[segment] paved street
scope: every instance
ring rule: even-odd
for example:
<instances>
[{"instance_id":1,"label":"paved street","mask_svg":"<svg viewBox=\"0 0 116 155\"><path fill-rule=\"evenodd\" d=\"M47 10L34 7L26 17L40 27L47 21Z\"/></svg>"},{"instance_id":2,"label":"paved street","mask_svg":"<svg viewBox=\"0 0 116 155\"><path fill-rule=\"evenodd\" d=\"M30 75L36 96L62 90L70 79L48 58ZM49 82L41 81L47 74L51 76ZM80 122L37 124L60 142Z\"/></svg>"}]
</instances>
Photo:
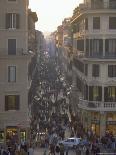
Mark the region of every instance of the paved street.
<instances>
[{"instance_id":1,"label":"paved street","mask_svg":"<svg viewBox=\"0 0 116 155\"><path fill-rule=\"evenodd\" d=\"M39 148L34 150L34 155L44 155L44 153L45 149ZM69 151L68 155L75 155L77 154L73 151ZM47 153L46 155L48 155L48 150Z\"/></svg>"},{"instance_id":2,"label":"paved street","mask_svg":"<svg viewBox=\"0 0 116 155\"><path fill-rule=\"evenodd\" d=\"M45 149L43 148L36 148L34 151L34 155L44 155ZM68 154L69 155L76 155L76 152L72 150L70 150ZM102 152L103 153L107 153L107 155L108 155L108 152L111 153L112 153L112 151L108 151L108 149L107 151L103 149ZM48 155L48 151L47 149L47 154L45 155ZM84 155L83 152L82 155ZM66 154L66 153L65 152L65 154Z\"/></svg>"}]
</instances>

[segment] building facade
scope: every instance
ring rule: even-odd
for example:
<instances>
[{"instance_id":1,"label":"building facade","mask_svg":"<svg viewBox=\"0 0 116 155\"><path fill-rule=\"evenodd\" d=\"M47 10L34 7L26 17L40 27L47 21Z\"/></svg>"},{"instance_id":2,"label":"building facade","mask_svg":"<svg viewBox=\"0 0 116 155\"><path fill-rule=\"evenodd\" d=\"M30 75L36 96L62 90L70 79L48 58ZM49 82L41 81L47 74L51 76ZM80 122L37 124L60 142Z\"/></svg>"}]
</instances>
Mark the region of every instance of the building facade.
<instances>
[{"instance_id":1,"label":"building facade","mask_svg":"<svg viewBox=\"0 0 116 155\"><path fill-rule=\"evenodd\" d=\"M24 141L27 139L28 135L29 122L28 107L28 90L30 86L30 84L28 80L28 65L30 60L30 56L28 52L28 0L1 0L0 3L0 58L0 111L0 142L3 143L10 143L11 141L15 142Z\"/></svg>"},{"instance_id":2,"label":"building facade","mask_svg":"<svg viewBox=\"0 0 116 155\"><path fill-rule=\"evenodd\" d=\"M83 4L76 8L72 17L72 21L71 22L73 30L73 82L74 86L78 89L78 100L77 106L79 109L80 118L83 125L86 130L91 130L97 135L101 137L107 132L111 132L116 136L116 0L85 0Z\"/></svg>"}]
</instances>

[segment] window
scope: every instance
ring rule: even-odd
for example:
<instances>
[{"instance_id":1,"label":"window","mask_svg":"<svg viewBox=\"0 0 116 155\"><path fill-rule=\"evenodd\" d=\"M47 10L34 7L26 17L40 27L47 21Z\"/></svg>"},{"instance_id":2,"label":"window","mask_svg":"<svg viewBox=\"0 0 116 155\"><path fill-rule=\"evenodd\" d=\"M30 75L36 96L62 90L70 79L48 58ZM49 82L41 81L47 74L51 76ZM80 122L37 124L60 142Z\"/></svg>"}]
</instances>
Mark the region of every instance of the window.
<instances>
[{"instance_id":1,"label":"window","mask_svg":"<svg viewBox=\"0 0 116 155\"><path fill-rule=\"evenodd\" d=\"M15 13L7 13L6 16L6 29L19 29L19 14Z\"/></svg>"},{"instance_id":2,"label":"window","mask_svg":"<svg viewBox=\"0 0 116 155\"><path fill-rule=\"evenodd\" d=\"M101 95L100 92L101 94L100 88L101 90L101 87L95 86L93 88L93 100L95 101L99 100L99 96L101 96Z\"/></svg>"},{"instance_id":3,"label":"window","mask_svg":"<svg viewBox=\"0 0 116 155\"><path fill-rule=\"evenodd\" d=\"M109 8L114 9L116 9L116 0L109 0Z\"/></svg>"},{"instance_id":4,"label":"window","mask_svg":"<svg viewBox=\"0 0 116 155\"><path fill-rule=\"evenodd\" d=\"M85 18L85 30L88 30L88 18Z\"/></svg>"},{"instance_id":5,"label":"window","mask_svg":"<svg viewBox=\"0 0 116 155\"><path fill-rule=\"evenodd\" d=\"M100 29L100 17L93 17L93 29Z\"/></svg>"},{"instance_id":6,"label":"window","mask_svg":"<svg viewBox=\"0 0 116 155\"><path fill-rule=\"evenodd\" d=\"M108 65L108 77L116 77L116 65Z\"/></svg>"},{"instance_id":7,"label":"window","mask_svg":"<svg viewBox=\"0 0 116 155\"><path fill-rule=\"evenodd\" d=\"M116 29L116 17L109 17L109 29Z\"/></svg>"},{"instance_id":8,"label":"window","mask_svg":"<svg viewBox=\"0 0 116 155\"><path fill-rule=\"evenodd\" d=\"M99 41L100 40L96 39L92 41L94 42L93 43L92 46L94 47L92 47L94 52L95 53L99 53Z\"/></svg>"},{"instance_id":9,"label":"window","mask_svg":"<svg viewBox=\"0 0 116 155\"><path fill-rule=\"evenodd\" d=\"M19 95L9 95L5 96L5 111L12 110L19 110Z\"/></svg>"},{"instance_id":10,"label":"window","mask_svg":"<svg viewBox=\"0 0 116 155\"><path fill-rule=\"evenodd\" d=\"M105 102L116 102L116 87L112 86L108 86L110 87L105 87L104 90L104 98Z\"/></svg>"},{"instance_id":11,"label":"window","mask_svg":"<svg viewBox=\"0 0 116 155\"><path fill-rule=\"evenodd\" d=\"M80 51L84 51L84 40L77 40L77 49Z\"/></svg>"},{"instance_id":12,"label":"window","mask_svg":"<svg viewBox=\"0 0 116 155\"><path fill-rule=\"evenodd\" d=\"M114 53L116 53L116 39L110 39L109 42L109 52Z\"/></svg>"},{"instance_id":13,"label":"window","mask_svg":"<svg viewBox=\"0 0 116 155\"><path fill-rule=\"evenodd\" d=\"M88 73L88 64L85 64L85 74L87 77Z\"/></svg>"},{"instance_id":14,"label":"window","mask_svg":"<svg viewBox=\"0 0 116 155\"><path fill-rule=\"evenodd\" d=\"M89 86L89 100L92 101L101 101L102 99L102 87L98 86Z\"/></svg>"},{"instance_id":15,"label":"window","mask_svg":"<svg viewBox=\"0 0 116 155\"><path fill-rule=\"evenodd\" d=\"M99 57L103 55L103 40L101 39L90 39L90 48L89 46L90 50L90 56L94 56L97 57L95 56Z\"/></svg>"},{"instance_id":16,"label":"window","mask_svg":"<svg viewBox=\"0 0 116 155\"><path fill-rule=\"evenodd\" d=\"M8 39L8 55L16 55L16 39Z\"/></svg>"},{"instance_id":17,"label":"window","mask_svg":"<svg viewBox=\"0 0 116 155\"><path fill-rule=\"evenodd\" d=\"M95 77L99 77L99 65L97 64L93 64L92 69L92 76Z\"/></svg>"},{"instance_id":18,"label":"window","mask_svg":"<svg viewBox=\"0 0 116 155\"><path fill-rule=\"evenodd\" d=\"M7 0L10 2L15 2L17 0Z\"/></svg>"},{"instance_id":19,"label":"window","mask_svg":"<svg viewBox=\"0 0 116 155\"><path fill-rule=\"evenodd\" d=\"M116 56L116 39L106 39L105 42L105 47L106 55L109 56Z\"/></svg>"},{"instance_id":20,"label":"window","mask_svg":"<svg viewBox=\"0 0 116 155\"><path fill-rule=\"evenodd\" d=\"M8 66L8 82L16 82L16 66Z\"/></svg>"}]
</instances>

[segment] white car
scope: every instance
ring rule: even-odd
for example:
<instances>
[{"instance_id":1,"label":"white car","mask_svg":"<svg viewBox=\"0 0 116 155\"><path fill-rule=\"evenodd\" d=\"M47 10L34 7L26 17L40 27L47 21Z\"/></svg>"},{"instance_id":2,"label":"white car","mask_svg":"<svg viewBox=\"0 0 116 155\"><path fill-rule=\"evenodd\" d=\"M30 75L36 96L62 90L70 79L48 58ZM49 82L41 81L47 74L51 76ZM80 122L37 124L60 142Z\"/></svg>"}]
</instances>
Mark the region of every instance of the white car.
<instances>
[{"instance_id":1,"label":"white car","mask_svg":"<svg viewBox=\"0 0 116 155\"><path fill-rule=\"evenodd\" d=\"M63 144L65 146L63 147L74 148L79 144L80 144L80 143L82 139L80 138L72 137L74 138L69 138L65 140L61 141L59 141L59 144Z\"/></svg>"}]
</instances>

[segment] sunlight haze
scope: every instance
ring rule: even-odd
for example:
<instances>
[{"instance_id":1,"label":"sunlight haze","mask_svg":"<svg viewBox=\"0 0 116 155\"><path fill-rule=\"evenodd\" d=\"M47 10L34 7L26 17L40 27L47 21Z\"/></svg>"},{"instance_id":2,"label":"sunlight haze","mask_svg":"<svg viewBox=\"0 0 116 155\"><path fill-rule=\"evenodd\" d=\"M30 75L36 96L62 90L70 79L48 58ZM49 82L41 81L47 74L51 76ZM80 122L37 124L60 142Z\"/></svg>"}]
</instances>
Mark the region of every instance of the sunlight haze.
<instances>
[{"instance_id":1,"label":"sunlight haze","mask_svg":"<svg viewBox=\"0 0 116 155\"><path fill-rule=\"evenodd\" d=\"M61 25L62 21L64 18L72 16L74 8L77 6L78 6L79 3L83 2L83 0L29 0L29 6L32 10L36 12L38 16L38 22L36 24L36 29L37 29L43 32L52 32L56 30L57 26Z\"/></svg>"}]
</instances>

